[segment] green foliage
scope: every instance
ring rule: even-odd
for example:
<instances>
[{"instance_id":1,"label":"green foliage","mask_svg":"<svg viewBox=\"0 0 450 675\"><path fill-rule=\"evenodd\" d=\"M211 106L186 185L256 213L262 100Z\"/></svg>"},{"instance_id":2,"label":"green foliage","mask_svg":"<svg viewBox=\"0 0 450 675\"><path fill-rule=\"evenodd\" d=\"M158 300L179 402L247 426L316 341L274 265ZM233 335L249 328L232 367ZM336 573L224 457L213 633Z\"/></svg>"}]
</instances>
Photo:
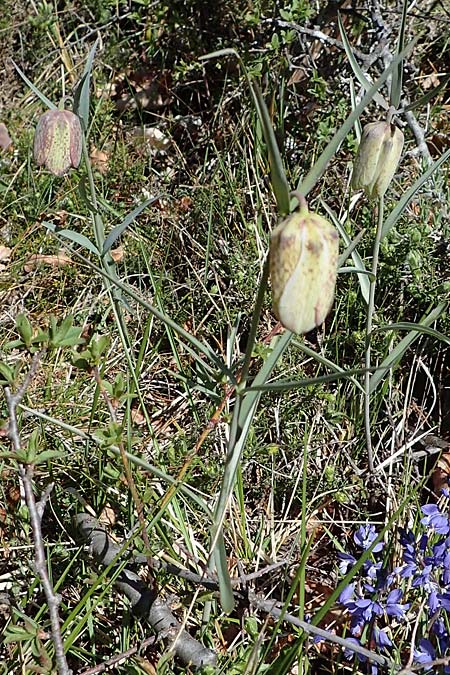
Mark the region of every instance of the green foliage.
<instances>
[{"instance_id":1,"label":"green foliage","mask_svg":"<svg viewBox=\"0 0 450 675\"><path fill-rule=\"evenodd\" d=\"M450 330L445 240L449 239L445 155L424 174L408 152L388 192L377 273L370 274L374 248L373 208L346 192L356 140L352 132L359 114L367 118L387 95L384 85L374 92L353 112L347 82L357 72L348 57L375 34L354 12L343 15L347 51L301 34L284 22L328 30L337 20L306 0L292 0L286 4L219 2L211 12L204 3L182 0L173 2L88 0L67 3L62 13L48 3L38 3L14 31L23 46L17 65L44 97L38 102L25 87L21 100L5 109L15 153L2 155L0 244L11 248L11 258L0 262L1 322L0 385L16 392L28 371L31 353L46 352L18 410L21 451L13 454L8 440L7 407L1 400L0 460L2 472L0 534L14 555L12 578L15 604L6 620L1 671L50 672L54 665L47 609L39 580L30 566L32 539L28 510L12 498L18 489L16 464L35 465L34 486L37 498L52 481L55 486L42 523L51 580L62 597L63 636L70 665L77 673L139 643L149 630L140 620L130 621L120 593L111 585L118 570L100 571L71 537L71 517L85 507L111 519L111 533L142 553L145 547L141 531L135 531L138 509L125 478L124 450L141 501L153 556L201 574L212 564L210 530L219 535L216 562L221 575L260 572L247 586L286 605L289 613L323 615L334 577L333 541L347 537L346 522L365 519L369 511L364 432L362 367L367 346L366 322L370 285L376 277L372 362L370 423L381 463L410 439L408 429L433 427L436 404L411 374L425 367L438 398L444 390L445 339ZM348 269L339 275L335 307L324 327L304 339L278 334L265 285L264 259L278 211L290 211L289 189L304 185L313 209L339 225ZM160 593L177 593L176 616L186 619L189 632L220 652L219 672L287 674L298 660L305 675L320 667L320 654L296 627L238 603L238 613L225 617L214 594L162 570L156 574ZM46 103L74 93L78 81L88 133L87 154L79 171L57 180L31 163L32 130ZM116 667L118 672L143 672L159 658L162 673L190 672L157 645ZM132 95L121 111L114 93L124 79L134 95L150 81L161 84L156 101L145 107ZM402 462L390 468L391 494L411 497ZM135 131L150 127L162 131L170 143L163 152L154 148ZM71 261L63 267L28 263L34 253L55 256L61 246ZM330 647L328 665L335 674L343 667L338 648ZM95 147L107 155L106 173L89 158ZM415 82L405 82L409 100L420 101ZM260 569L277 559L287 564L266 575ZM317 590L304 600L302 595L312 579ZM248 79L259 87L254 108ZM414 148L413 136L405 129L408 151ZM374 82L380 74L375 67L368 73ZM431 106L430 124L440 110ZM199 58L216 51L215 60Z\"/></svg>"}]
</instances>

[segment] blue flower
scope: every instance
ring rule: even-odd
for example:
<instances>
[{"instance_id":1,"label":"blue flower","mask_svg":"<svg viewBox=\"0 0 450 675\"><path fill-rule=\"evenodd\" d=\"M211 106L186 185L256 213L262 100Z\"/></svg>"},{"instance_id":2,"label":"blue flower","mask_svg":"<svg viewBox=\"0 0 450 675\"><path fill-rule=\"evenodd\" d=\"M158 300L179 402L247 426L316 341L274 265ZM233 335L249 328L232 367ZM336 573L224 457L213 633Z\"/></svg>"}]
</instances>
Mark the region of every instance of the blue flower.
<instances>
[{"instance_id":1,"label":"blue flower","mask_svg":"<svg viewBox=\"0 0 450 675\"><path fill-rule=\"evenodd\" d=\"M355 657L355 652L350 648L352 647L346 647L344 650L344 655L347 660L351 660ZM346 638L346 641L350 643L354 644L358 646L361 646L361 642L357 639L353 637L348 637L350 638ZM365 662L367 660L365 656L356 652L358 658L361 662Z\"/></svg>"},{"instance_id":2,"label":"blue flower","mask_svg":"<svg viewBox=\"0 0 450 675\"><path fill-rule=\"evenodd\" d=\"M365 551L369 548L378 535L377 534L374 525L361 525L358 529L354 534L354 540L357 546L361 548ZM373 549L374 553L381 551L385 545L380 541Z\"/></svg>"},{"instance_id":3,"label":"blue flower","mask_svg":"<svg viewBox=\"0 0 450 675\"><path fill-rule=\"evenodd\" d=\"M387 598L386 603L385 611L388 616L393 616L399 618L403 618L405 615L405 611L410 608L410 603L402 604L399 602L402 598L403 594L402 590L398 589L393 589L389 594Z\"/></svg>"},{"instance_id":4,"label":"blue flower","mask_svg":"<svg viewBox=\"0 0 450 675\"><path fill-rule=\"evenodd\" d=\"M373 634L375 642L378 647L385 648L392 646L392 642L385 631L386 630L380 629L376 626L374 626Z\"/></svg>"},{"instance_id":5,"label":"blue flower","mask_svg":"<svg viewBox=\"0 0 450 675\"><path fill-rule=\"evenodd\" d=\"M422 512L424 513L424 517L421 519L421 523L426 527L431 527L439 534L448 534L450 531L450 526L448 518L444 515L441 512L436 504L428 504L421 507Z\"/></svg>"},{"instance_id":6,"label":"blue flower","mask_svg":"<svg viewBox=\"0 0 450 675\"><path fill-rule=\"evenodd\" d=\"M433 646L429 640L425 638L421 638L419 641L419 648L414 650L414 658L415 662L421 664L425 664L435 660L436 654L435 650Z\"/></svg>"},{"instance_id":7,"label":"blue flower","mask_svg":"<svg viewBox=\"0 0 450 675\"><path fill-rule=\"evenodd\" d=\"M338 567L339 565L339 570L341 574L345 576L349 570L353 567L357 560L350 554L338 552L338 557L340 561Z\"/></svg>"}]
</instances>

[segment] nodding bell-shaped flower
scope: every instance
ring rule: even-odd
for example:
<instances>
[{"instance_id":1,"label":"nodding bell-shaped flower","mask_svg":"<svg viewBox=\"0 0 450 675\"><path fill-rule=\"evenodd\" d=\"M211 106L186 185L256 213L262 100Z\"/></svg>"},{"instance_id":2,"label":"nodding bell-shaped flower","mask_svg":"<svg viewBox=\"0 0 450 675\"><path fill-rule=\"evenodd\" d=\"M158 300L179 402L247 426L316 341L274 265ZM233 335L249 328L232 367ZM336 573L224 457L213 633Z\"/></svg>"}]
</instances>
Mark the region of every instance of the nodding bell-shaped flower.
<instances>
[{"instance_id":1,"label":"nodding bell-shaped flower","mask_svg":"<svg viewBox=\"0 0 450 675\"><path fill-rule=\"evenodd\" d=\"M332 306L336 281L339 240L337 231L328 221L316 214L309 212L304 197L293 193L299 199L300 209L286 217L273 231L271 236L269 258L274 313L284 327L298 334L304 334L323 323Z\"/></svg>"},{"instance_id":2,"label":"nodding bell-shaped flower","mask_svg":"<svg viewBox=\"0 0 450 675\"><path fill-rule=\"evenodd\" d=\"M392 180L398 166L403 147L404 137L402 131L391 123L392 112L389 110L387 121L380 121L367 124L364 128L354 164L352 180L353 189L363 188L370 199L374 199L383 196Z\"/></svg>"},{"instance_id":3,"label":"nodding bell-shaped flower","mask_svg":"<svg viewBox=\"0 0 450 675\"><path fill-rule=\"evenodd\" d=\"M71 111L55 109L46 112L40 117L35 131L33 152L35 161L39 165L44 165L53 175L62 176L72 167L77 168L80 162L82 149L82 131L79 118Z\"/></svg>"}]
</instances>

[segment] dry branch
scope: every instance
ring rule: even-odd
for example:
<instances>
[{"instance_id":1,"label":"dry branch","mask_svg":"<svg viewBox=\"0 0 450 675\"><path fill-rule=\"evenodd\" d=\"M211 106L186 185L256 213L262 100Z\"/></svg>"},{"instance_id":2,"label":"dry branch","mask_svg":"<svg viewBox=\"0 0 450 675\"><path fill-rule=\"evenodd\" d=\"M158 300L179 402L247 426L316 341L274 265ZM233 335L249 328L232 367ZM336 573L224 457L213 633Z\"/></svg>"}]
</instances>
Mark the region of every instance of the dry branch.
<instances>
[{"instance_id":1,"label":"dry branch","mask_svg":"<svg viewBox=\"0 0 450 675\"><path fill-rule=\"evenodd\" d=\"M26 503L29 511L35 552L34 568L40 579L45 595L50 617L52 641L54 645L56 662L59 675L69 675L70 671L67 664L61 632L59 613L60 596L55 593L48 574L47 563L42 535L42 519L45 507L54 484L48 485L39 501L36 501L33 485L34 464L19 464L19 474L25 493ZM25 394L26 390L36 374L43 352L38 352L34 356L29 370L17 392L13 394L9 387L5 387L5 394L9 417L8 434L15 452L18 453L22 450L17 418L17 408Z\"/></svg>"},{"instance_id":2,"label":"dry branch","mask_svg":"<svg viewBox=\"0 0 450 675\"><path fill-rule=\"evenodd\" d=\"M136 615L146 618L155 631L158 639L165 639L177 657L185 664L190 664L197 669L207 665L215 665L217 660L216 653L202 645L183 628L174 616L167 604L153 593L137 574L125 567L119 574L115 582L116 587L130 600L133 611ZM80 513L75 518L75 523L78 530L89 544L91 552L99 563L106 567L120 558L121 547L113 542L97 519L86 513Z\"/></svg>"}]
</instances>

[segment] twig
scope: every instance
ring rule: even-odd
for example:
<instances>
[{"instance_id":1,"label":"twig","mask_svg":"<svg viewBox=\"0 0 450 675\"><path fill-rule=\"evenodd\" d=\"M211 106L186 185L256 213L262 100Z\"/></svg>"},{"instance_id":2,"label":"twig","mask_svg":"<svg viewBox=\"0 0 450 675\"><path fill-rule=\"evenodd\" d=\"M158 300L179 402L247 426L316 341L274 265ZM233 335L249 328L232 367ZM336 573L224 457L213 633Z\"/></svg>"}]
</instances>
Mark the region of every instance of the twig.
<instances>
[{"instance_id":1,"label":"twig","mask_svg":"<svg viewBox=\"0 0 450 675\"><path fill-rule=\"evenodd\" d=\"M159 597L155 597L153 593L137 574L125 567L119 574L115 583L116 587L130 600L134 613L147 619L157 634L157 639L164 639L168 640L175 653L183 663L190 664L195 668L200 668L207 665L215 665L217 658L215 652L205 647L182 628L166 603ZM107 566L120 557L121 548L111 540L102 525L93 517L86 513L80 513L75 518L76 527L88 543L93 554L101 565Z\"/></svg>"},{"instance_id":2,"label":"twig","mask_svg":"<svg viewBox=\"0 0 450 675\"><path fill-rule=\"evenodd\" d=\"M210 590L219 590L219 584L217 579L198 574L182 568L172 563L166 562L161 559L151 558L152 566L154 570L162 570L169 574L176 576L194 584L199 584ZM257 571L247 574L243 574L231 580L232 586L238 586L259 578L286 565L287 561L283 560L276 563L271 564ZM133 555L133 561L140 564L147 562L148 558L142 554ZM205 568L205 574L211 575L211 571Z\"/></svg>"},{"instance_id":3,"label":"twig","mask_svg":"<svg viewBox=\"0 0 450 675\"><path fill-rule=\"evenodd\" d=\"M155 643L157 638L154 635L142 641L140 645L132 647L125 651L110 658L96 666L78 672L78 675L97 675L104 672L109 668L129 658L138 652Z\"/></svg>"},{"instance_id":4,"label":"twig","mask_svg":"<svg viewBox=\"0 0 450 675\"><path fill-rule=\"evenodd\" d=\"M29 512L35 552L34 568L41 581L46 599L50 617L52 641L54 645L56 662L59 675L69 675L70 671L66 660L61 632L59 613L58 608L61 600L60 596L55 593L47 571L47 563L42 535L42 517L53 486L53 483L47 487L37 503L33 490L33 482L34 464L24 465L19 463L19 473L25 493L25 498ZM8 435L17 454L21 451L21 445L17 419L17 407L20 403L30 383L36 374L43 351L36 353L33 357L31 366L22 384L14 395L9 387L5 387L5 394L9 417L9 424Z\"/></svg>"},{"instance_id":5,"label":"twig","mask_svg":"<svg viewBox=\"0 0 450 675\"><path fill-rule=\"evenodd\" d=\"M346 639L313 625L299 619L294 615L284 612L281 603L271 600L267 600L259 597L255 594L249 591L249 598L252 605L258 610L269 614L276 619L280 618L288 623L302 629L307 633L316 636L359 654L371 661L390 668L392 670L394 665L390 660Z\"/></svg>"},{"instance_id":6,"label":"twig","mask_svg":"<svg viewBox=\"0 0 450 675\"><path fill-rule=\"evenodd\" d=\"M275 19L268 19L266 20L277 24L281 28L286 28L307 36L329 44L340 49L345 50L343 42L328 35L320 30L307 28L296 23ZM373 55L367 55L357 49L353 49L353 52L362 62L373 61Z\"/></svg>"}]
</instances>

